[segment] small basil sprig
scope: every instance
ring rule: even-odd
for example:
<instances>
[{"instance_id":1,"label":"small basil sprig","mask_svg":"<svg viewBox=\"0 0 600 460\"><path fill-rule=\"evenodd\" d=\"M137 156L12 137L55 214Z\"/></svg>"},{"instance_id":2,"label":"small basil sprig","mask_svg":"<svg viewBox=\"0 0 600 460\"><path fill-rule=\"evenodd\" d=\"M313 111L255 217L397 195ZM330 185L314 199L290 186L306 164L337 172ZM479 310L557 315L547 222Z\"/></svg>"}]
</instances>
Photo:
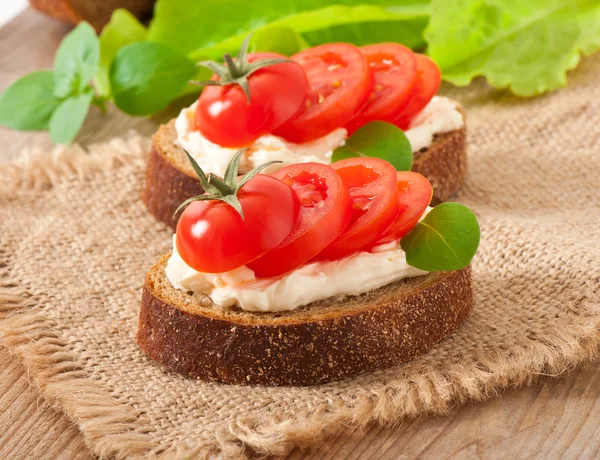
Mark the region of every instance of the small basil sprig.
<instances>
[{"instance_id":1,"label":"small basil sprig","mask_svg":"<svg viewBox=\"0 0 600 460\"><path fill-rule=\"evenodd\" d=\"M86 23L82 23L64 38L55 57L53 71L39 71L25 76L13 83L0 97L0 124L16 129L25 130L49 130L52 141L56 143L70 143L80 129L92 103L103 108L104 100L95 96L91 81L98 68L100 50L98 40L92 27Z\"/></svg>"},{"instance_id":2,"label":"small basil sprig","mask_svg":"<svg viewBox=\"0 0 600 460\"><path fill-rule=\"evenodd\" d=\"M427 271L438 271L459 270L469 265L478 248L480 239L480 229L475 215L466 207L458 203L446 202L437 206L405 236L401 240L401 247L406 253L408 265Z\"/></svg>"},{"instance_id":3,"label":"small basil sprig","mask_svg":"<svg viewBox=\"0 0 600 460\"><path fill-rule=\"evenodd\" d=\"M16 129L25 130L49 130L51 138L55 143L66 143L71 141L79 130L92 103L102 106L103 102L100 98L96 99L90 82L98 67L99 55L99 43L94 31L88 23L82 23L65 37L58 49L54 63L54 71L39 71L25 76L13 83L0 97L0 124Z\"/></svg>"},{"instance_id":4,"label":"small basil sprig","mask_svg":"<svg viewBox=\"0 0 600 460\"><path fill-rule=\"evenodd\" d=\"M137 115L148 115L160 111L181 94L187 83L195 74L194 63L166 46L156 43L136 42L143 39L144 29L131 16L115 15L116 24L126 24L127 32L116 33L114 29L109 29L103 40L106 48L101 56L100 42L89 23L82 22L63 39L55 57L54 71L39 71L25 76L15 82L0 95L0 124L18 130L49 130L52 142L62 144L71 143L81 128L91 105L96 105L103 110L107 101L112 100L122 112ZM98 80L95 86L91 83L94 77Z\"/></svg>"},{"instance_id":5,"label":"small basil sprig","mask_svg":"<svg viewBox=\"0 0 600 460\"><path fill-rule=\"evenodd\" d=\"M410 171L413 160L413 156L411 144L401 129L390 123L379 121L374 121L364 125L354 132L346 141L344 145L335 149L332 156L332 161L337 161L348 158L355 157L376 157L387 161L393 165L397 171Z\"/></svg>"}]
</instances>

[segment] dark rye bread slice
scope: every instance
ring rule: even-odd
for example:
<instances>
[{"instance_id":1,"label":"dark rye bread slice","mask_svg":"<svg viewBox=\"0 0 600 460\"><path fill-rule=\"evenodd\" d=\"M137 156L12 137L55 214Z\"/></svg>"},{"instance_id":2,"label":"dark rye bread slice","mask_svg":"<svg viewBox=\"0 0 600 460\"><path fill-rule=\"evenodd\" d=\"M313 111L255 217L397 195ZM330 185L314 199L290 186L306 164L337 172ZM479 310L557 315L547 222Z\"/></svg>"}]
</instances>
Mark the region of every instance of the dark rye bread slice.
<instances>
[{"instance_id":1,"label":"dark rye bread slice","mask_svg":"<svg viewBox=\"0 0 600 460\"><path fill-rule=\"evenodd\" d=\"M142 298L137 341L144 352L167 369L192 378L236 384L285 385L309 385L322 383L400 364L428 350L458 327L470 313L473 301L470 266L460 271L432 273L425 276L398 281L359 296L328 298L290 312L276 313L258 313L217 307L206 295L187 293L172 287L164 272L168 256L164 256L147 274Z\"/></svg>"},{"instance_id":2,"label":"dark rye bread slice","mask_svg":"<svg viewBox=\"0 0 600 460\"><path fill-rule=\"evenodd\" d=\"M158 220L175 228L177 221L171 218L178 206L187 198L202 193L202 189L182 149L175 145L176 136L175 119L160 127L153 137L153 145L150 153L146 177L146 185L142 198L151 214ZM467 168L466 139L466 123L461 129L435 136L433 144L428 148L414 154L413 170L426 176L433 185L434 193L433 203L447 201L461 187Z\"/></svg>"}]
</instances>

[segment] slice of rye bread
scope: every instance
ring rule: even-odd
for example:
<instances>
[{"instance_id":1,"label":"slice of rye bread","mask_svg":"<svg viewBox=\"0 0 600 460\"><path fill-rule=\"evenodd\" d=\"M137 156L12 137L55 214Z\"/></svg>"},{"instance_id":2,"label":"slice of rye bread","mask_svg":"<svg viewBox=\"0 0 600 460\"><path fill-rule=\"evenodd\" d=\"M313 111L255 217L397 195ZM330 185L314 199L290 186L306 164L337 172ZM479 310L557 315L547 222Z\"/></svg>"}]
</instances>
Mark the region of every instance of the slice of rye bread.
<instances>
[{"instance_id":1,"label":"slice of rye bread","mask_svg":"<svg viewBox=\"0 0 600 460\"><path fill-rule=\"evenodd\" d=\"M314 385L400 364L430 349L459 326L469 314L473 301L470 267L458 271L431 273L425 276L397 281L359 296L337 297L315 302L290 312L274 313L247 312L239 309L225 309L213 304L209 296L185 292L174 288L166 277L164 270L169 256L165 255L146 275L136 341L145 353L167 369L189 377L234 384L287 385Z\"/></svg>"},{"instance_id":2,"label":"slice of rye bread","mask_svg":"<svg viewBox=\"0 0 600 460\"><path fill-rule=\"evenodd\" d=\"M175 229L177 222L173 215L178 206L189 197L204 193L183 150L174 144L176 138L175 119L160 127L153 137L153 145L150 153L146 176L146 186L141 197L151 214L158 220L165 223ZM430 147L415 153L413 166L413 170L426 176L432 184L434 191L433 204L446 201L461 187L467 168L466 139L466 124L460 129L435 136L433 143ZM461 109L464 118L466 113Z\"/></svg>"}]
</instances>

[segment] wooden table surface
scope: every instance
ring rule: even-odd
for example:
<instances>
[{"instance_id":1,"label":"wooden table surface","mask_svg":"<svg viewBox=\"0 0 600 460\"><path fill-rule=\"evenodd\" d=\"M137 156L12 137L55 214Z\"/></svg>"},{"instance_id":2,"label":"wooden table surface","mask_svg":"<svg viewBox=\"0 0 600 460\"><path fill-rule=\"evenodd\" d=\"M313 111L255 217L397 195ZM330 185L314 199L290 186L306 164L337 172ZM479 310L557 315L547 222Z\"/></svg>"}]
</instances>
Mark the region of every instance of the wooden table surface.
<instances>
[{"instance_id":1,"label":"wooden table surface","mask_svg":"<svg viewBox=\"0 0 600 460\"><path fill-rule=\"evenodd\" d=\"M556 379L546 377L527 389L510 390L482 404L473 404L452 410L448 416L407 421L395 428L374 426L365 431L349 430L328 440L324 446L306 451L295 450L289 458L331 459L384 458L600 458L600 363L596 362ZM0 346L0 459L86 459L92 456L76 426L64 415L46 404L29 383L23 366ZM55 50L68 27L28 10L0 29L0 92L19 76L36 69L51 67ZM111 109L105 116L94 109L78 139L84 145L103 140L133 128L150 135L158 123L154 120L126 117ZM0 127L0 162L13 158L26 146L51 147L47 134L15 132Z\"/></svg>"}]
</instances>

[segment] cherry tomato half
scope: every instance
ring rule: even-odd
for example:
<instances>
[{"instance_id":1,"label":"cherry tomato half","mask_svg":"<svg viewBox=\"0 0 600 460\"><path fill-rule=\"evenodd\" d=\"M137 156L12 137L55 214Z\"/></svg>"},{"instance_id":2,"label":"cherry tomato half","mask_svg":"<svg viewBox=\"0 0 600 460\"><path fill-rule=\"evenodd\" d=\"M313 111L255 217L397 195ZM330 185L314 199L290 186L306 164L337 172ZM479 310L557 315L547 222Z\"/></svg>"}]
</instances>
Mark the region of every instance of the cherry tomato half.
<instances>
[{"instance_id":1,"label":"cherry tomato half","mask_svg":"<svg viewBox=\"0 0 600 460\"><path fill-rule=\"evenodd\" d=\"M398 215L389 227L383 233L373 246L397 240L407 234L417 223L427 207L430 203L433 195L433 190L431 185L427 178L418 173L410 171L397 171Z\"/></svg>"},{"instance_id":2,"label":"cherry tomato half","mask_svg":"<svg viewBox=\"0 0 600 460\"><path fill-rule=\"evenodd\" d=\"M372 89L373 79L366 58L356 46L343 43L330 43L311 48L294 55L292 59L297 62L305 69L309 84L309 93L305 103L305 108L296 116L275 130L274 133L292 142L300 143L310 141L321 137L338 128L343 126L351 119L366 100Z\"/></svg>"},{"instance_id":3,"label":"cherry tomato half","mask_svg":"<svg viewBox=\"0 0 600 460\"><path fill-rule=\"evenodd\" d=\"M405 131L409 126L411 119L425 107L438 91L441 84L441 72L437 64L428 57L421 54L416 54L417 64L417 78L413 92L413 94L408 103L393 123Z\"/></svg>"},{"instance_id":4,"label":"cherry tomato half","mask_svg":"<svg viewBox=\"0 0 600 460\"><path fill-rule=\"evenodd\" d=\"M290 186L270 176L258 174L246 183L240 190L237 195L245 216L244 220L237 211L228 204L218 200L192 202L183 212L177 226L176 237L177 249L183 260L191 267L198 271L210 273L221 273L237 268L248 263L277 246L288 236L293 229L298 215L300 205L296 194Z\"/></svg>"},{"instance_id":5,"label":"cherry tomato half","mask_svg":"<svg viewBox=\"0 0 600 460\"><path fill-rule=\"evenodd\" d=\"M333 241L344 229L348 225L353 213L352 202L348 191L336 171L329 166L318 163L305 163L288 166L276 172L272 175L292 187L298 196L300 203L300 210L295 227L285 240L276 248L271 250L248 265L258 277L274 277L288 272L300 266L319 253Z\"/></svg>"},{"instance_id":6,"label":"cherry tomato half","mask_svg":"<svg viewBox=\"0 0 600 460\"><path fill-rule=\"evenodd\" d=\"M291 61L265 67L253 72L248 78L250 94L250 103L239 85L215 86L207 86L200 95L196 111L195 126L207 139L216 144L227 147L243 146L272 131L296 114L304 105L308 89L307 77L301 66ZM248 61L286 57L278 54L265 52L248 54Z\"/></svg>"},{"instance_id":7,"label":"cherry tomato half","mask_svg":"<svg viewBox=\"0 0 600 460\"><path fill-rule=\"evenodd\" d=\"M345 127L351 135L358 128L371 121L378 120L391 122L398 117L411 98L417 75L417 59L411 49L402 45L394 43L382 43L360 47L361 51L366 57L373 75L374 81L372 92L365 103L354 117Z\"/></svg>"},{"instance_id":8,"label":"cherry tomato half","mask_svg":"<svg viewBox=\"0 0 600 460\"><path fill-rule=\"evenodd\" d=\"M331 165L338 173L348 190L353 203L353 214L350 222L346 228L323 252L318 255L316 259L337 259L348 255L363 248L378 238L394 219L398 213L397 200L397 179L395 168L389 163L381 159L360 157L362 158L352 158L336 162Z\"/></svg>"}]
</instances>

